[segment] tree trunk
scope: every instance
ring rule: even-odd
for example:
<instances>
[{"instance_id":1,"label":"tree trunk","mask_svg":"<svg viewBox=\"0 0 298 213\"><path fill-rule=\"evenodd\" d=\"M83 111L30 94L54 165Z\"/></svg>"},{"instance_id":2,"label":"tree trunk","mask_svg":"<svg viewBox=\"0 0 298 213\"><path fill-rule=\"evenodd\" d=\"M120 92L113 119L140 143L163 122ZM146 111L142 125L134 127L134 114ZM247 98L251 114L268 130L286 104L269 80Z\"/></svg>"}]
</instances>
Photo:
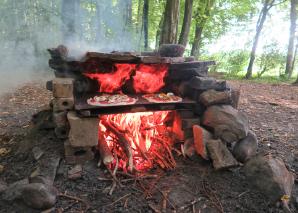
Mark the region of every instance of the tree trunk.
<instances>
[{"instance_id":1,"label":"tree trunk","mask_svg":"<svg viewBox=\"0 0 298 213\"><path fill-rule=\"evenodd\" d=\"M290 19L291 24L290 25L290 31L288 47L287 57L285 74L286 74L288 78L291 78L293 70L293 66L294 50L294 44L296 25L297 13L296 8L297 4L297 0L291 0L291 4Z\"/></svg>"},{"instance_id":2,"label":"tree trunk","mask_svg":"<svg viewBox=\"0 0 298 213\"><path fill-rule=\"evenodd\" d=\"M195 36L191 51L191 55L197 57L199 56L199 49L202 36L203 28L200 23L197 23L196 26L195 32Z\"/></svg>"},{"instance_id":3,"label":"tree trunk","mask_svg":"<svg viewBox=\"0 0 298 213\"><path fill-rule=\"evenodd\" d=\"M96 18L95 22L96 36L95 40L97 43L100 42L102 36L101 27L101 19L100 0L96 0Z\"/></svg>"},{"instance_id":4,"label":"tree trunk","mask_svg":"<svg viewBox=\"0 0 298 213\"><path fill-rule=\"evenodd\" d=\"M149 0L144 0L143 13L143 20L144 36L144 49L147 50L148 48L148 25L149 9Z\"/></svg>"},{"instance_id":5,"label":"tree trunk","mask_svg":"<svg viewBox=\"0 0 298 213\"><path fill-rule=\"evenodd\" d=\"M192 16L193 0L185 0L185 5L184 16L183 23L179 39L179 44L186 46L188 42L188 38L191 24Z\"/></svg>"},{"instance_id":6,"label":"tree trunk","mask_svg":"<svg viewBox=\"0 0 298 213\"><path fill-rule=\"evenodd\" d=\"M167 0L164 15L164 19L161 36L160 43L161 44L172 44L177 42L177 34L178 28L179 14L180 4L180 0Z\"/></svg>"},{"instance_id":7,"label":"tree trunk","mask_svg":"<svg viewBox=\"0 0 298 213\"><path fill-rule=\"evenodd\" d=\"M256 32L253 43L252 49L250 55L250 59L249 63L245 77L246 79L250 79L252 77L252 73L254 61L256 56L256 50L257 48L260 35L263 28L264 23L266 19L268 12L273 5L274 1L266 0L265 1L263 7L259 15L259 16L256 28Z\"/></svg>"},{"instance_id":8,"label":"tree trunk","mask_svg":"<svg viewBox=\"0 0 298 213\"><path fill-rule=\"evenodd\" d=\"M162 16L159 23L158 28L156 32L155 43L156 41L155 45L155 49L158 49L160 41L160 35L161 37L160 33L161 34L164 18L163 16Z\"/></svg>"}]
</instances>

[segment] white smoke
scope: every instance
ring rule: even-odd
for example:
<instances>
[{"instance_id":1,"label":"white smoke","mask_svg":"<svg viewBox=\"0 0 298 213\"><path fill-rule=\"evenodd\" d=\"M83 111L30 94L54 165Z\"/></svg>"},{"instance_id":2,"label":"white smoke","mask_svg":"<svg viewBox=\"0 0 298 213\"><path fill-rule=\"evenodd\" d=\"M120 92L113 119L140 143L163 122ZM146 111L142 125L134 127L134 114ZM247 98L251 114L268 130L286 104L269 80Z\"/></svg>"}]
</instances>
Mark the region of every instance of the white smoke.
<instances>
[{"instance_id":1,"label":"white smoke","mask_svg":"<svg viewBox=\"0 0 298 213\"><path fill-rule=\"evenodd\" d=\"M138 51L140 37L135 33L140 31L135 29L133 23L127 26L127 20L124 18L127 11L126 5L132 2L129 0L121 0L117 1L105 0L72 0L79 2L75 17L75 31L67 41L63 39L63 35L65 28L62 21L63 13L70 16L75 16L71 13L67 13L67 8L63 10L62 5L63 0L53 0L51 1L42 0L38 1L5 1L0 3L0 12L2 16L0 24L0 95L13 89L24 83L32 81L40 78L47 79L53 77L53 71L48 66L48 61L50 57L46 49L56 47L60 44L66 45L69 49L70 55L78 58L84 55L88 51L108 52L113 51Z\"/></svg>"}]
</instances>

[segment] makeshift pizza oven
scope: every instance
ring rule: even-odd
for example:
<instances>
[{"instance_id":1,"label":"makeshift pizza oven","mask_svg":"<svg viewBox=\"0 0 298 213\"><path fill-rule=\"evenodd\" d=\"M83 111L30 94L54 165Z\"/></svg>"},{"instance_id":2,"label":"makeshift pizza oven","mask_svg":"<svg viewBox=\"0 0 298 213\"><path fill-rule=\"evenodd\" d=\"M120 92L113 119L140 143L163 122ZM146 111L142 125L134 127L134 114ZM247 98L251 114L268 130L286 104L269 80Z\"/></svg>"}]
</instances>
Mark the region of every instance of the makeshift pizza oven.
<instances>
[{"instance_id":1,"label":"makeshift pizza oven","mask_svg":"<svg viewBox=\"0 0 298 213\"><path fill-rule=\"evenodd\" d=\"M103 53L89 52L79 60L70 58L66 47L61 45L57 48L49 49L51 56L49 64L55 71L55 79L47 83L47 88L53 92L53 117L56 124L55 132L57 137L64 140L65 158L68 163L81 163L93 159L95 153L99 153L101 162L110 167L118 167L126 171L145 170L158 166L165 169L171 169L175 167L175 161L172 152L175 143L182 143L193 140L193 125L200 125L200 117L204 111L205 107L199 97L202 92L213 89L219 91L231 92L224 81L218 81L213 78L207 77L208 66L216 64L212 61L196 61L192 58L178 57L161 57L158 53L142 54L117 52L109 53Z\"/></svg>"}]
</instances>

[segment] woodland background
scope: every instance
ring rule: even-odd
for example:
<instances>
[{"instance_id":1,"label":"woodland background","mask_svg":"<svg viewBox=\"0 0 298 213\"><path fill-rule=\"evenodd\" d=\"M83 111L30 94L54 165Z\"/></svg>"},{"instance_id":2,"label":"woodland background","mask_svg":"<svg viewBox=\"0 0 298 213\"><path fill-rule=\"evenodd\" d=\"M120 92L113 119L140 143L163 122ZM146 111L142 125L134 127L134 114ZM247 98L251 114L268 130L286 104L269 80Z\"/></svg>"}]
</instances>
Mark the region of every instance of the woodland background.
<instances>
[{"instance_id":1,"label":"woodland background","mask_svg":"<svg viewBox=\"0 0 298 213\"><path fill-rule=\"evenodd\" d=\"M222 72L226 78L234 78L259 79L267 81L288 81L298 83L296 64L297 40L296 30L297 8L297 0L151 0L8 0L0 0L0 11L1 15L0 24L0 72L3 77L0 83L0 91L4 91L16 84L38 76L48 69L47 61L49 56L46 49L60 44L64 44L71 48L71 55L80 56L86 51L151 51L158 48L161 43L178 43L186 46L186 55L191 55L201 60L217 60L217 65L211 69L211 72Z\"/></svg>"}]
</instances>

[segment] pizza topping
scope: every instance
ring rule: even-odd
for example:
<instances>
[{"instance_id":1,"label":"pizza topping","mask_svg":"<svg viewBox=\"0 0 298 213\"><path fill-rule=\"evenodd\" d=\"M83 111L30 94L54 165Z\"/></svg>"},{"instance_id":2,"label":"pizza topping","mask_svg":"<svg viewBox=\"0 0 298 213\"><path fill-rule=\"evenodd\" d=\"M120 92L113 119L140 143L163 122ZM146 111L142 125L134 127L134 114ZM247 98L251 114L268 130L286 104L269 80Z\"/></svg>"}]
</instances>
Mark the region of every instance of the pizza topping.
<instances>
[{"instance_id":1,"label":"pizza topping","mask_svg":"<svg viewBox=\"0 0 298 213\"><path fill-rule=\"evenodd\" d=\"M133 98L132 98L126 95L116 94L114 95L104 94L100 96L94 96L94 97L87 100L87 103L91 105L105 106L114 105L129 104L133 104L138 100Z\"/></svg>"},{"instance_id":2,"label":"pizza topping","mask_svg":"<svg viewBox=\"0 0 298 213\"><path fill-rule=\"evenodd\" d=\"M172 93L166 93L168 94L162 93L158 93L160 94L151 94L143 95L143 99L144 98L150 102L159 103L165 103L178 102L182 101L182 98L178 96L176 96Z\"/></svg>"}]
</instances>

